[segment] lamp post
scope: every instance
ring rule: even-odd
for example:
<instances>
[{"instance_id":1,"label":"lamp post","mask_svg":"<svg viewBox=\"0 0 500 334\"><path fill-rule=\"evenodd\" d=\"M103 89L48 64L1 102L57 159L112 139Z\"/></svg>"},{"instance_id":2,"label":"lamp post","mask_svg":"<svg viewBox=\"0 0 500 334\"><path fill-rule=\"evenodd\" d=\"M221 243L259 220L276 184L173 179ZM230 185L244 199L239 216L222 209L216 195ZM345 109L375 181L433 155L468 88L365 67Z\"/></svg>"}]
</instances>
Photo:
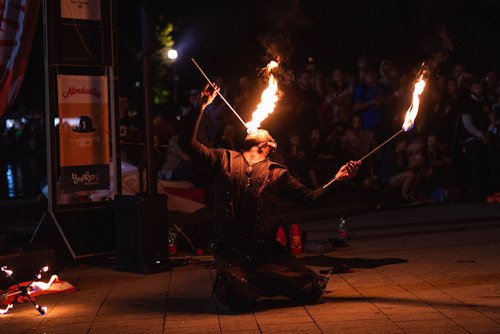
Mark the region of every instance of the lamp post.
<instances>
[{"instance_id":1,"label":"lamp post","mask_svg":"<svg viewBox=\"0 0 500 334\"><path fill-rule=\"evenodd\" d=\"M171 60L172 64L172 69L174 78L173 97L174 104L177 104L178 100L178 77L176 72L175 63L176 58L177 60L178 55L177 50L173 49L169 49L167 52L167 57Z\"/></svg>"}]
</instances>

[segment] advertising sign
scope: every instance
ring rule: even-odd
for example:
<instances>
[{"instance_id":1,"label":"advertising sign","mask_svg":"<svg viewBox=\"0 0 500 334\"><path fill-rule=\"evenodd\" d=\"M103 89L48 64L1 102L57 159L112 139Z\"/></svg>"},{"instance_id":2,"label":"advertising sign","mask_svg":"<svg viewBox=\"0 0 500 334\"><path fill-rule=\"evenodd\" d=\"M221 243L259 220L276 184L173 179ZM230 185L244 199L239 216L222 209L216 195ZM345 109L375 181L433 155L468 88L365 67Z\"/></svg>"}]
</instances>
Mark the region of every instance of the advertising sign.
<instances>
[{"instance_id":1,"label":"advertising sign","mask_svg":"<svg viewBox=\"0 0 500 334\"><path fill-rule=\"evenodd\" d=\"M80 19L85 20L101 20L101 9L100 0L61 0L61 17L64 18Z\"/></svg>"},{"instance_id":2,"label":"advertising sign","mask_svg":"<svg viewBox=\"0 0 500 334\"><path fill-rule=\"evenodd\" d=\"M109 189L109 129L107 76L57 75L58 91L60 156L62 192L72 192L86 190Z\"/></svg>"}]
</instances>

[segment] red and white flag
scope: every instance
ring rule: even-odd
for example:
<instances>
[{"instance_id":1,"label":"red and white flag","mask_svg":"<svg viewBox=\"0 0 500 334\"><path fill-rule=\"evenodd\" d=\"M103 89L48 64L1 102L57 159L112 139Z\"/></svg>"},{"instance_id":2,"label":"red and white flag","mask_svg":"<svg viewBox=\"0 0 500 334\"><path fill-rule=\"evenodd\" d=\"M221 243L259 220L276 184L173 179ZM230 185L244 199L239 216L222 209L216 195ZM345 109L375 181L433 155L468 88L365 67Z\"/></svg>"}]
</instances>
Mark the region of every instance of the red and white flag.
<instances>
[{"instance_id":1,"label":"red and white flag","mask_svg":"<svg viewBox=\"0 0 500 334\"><path fill-rule=\"evenodd\" d=\"M8 107L12 105L21 86L28 62L33 38L37 23L40 4L40 0L0 0L0 13L1 17L0 28L0 117L4 114Z\"/></svg>"}]
</instances>

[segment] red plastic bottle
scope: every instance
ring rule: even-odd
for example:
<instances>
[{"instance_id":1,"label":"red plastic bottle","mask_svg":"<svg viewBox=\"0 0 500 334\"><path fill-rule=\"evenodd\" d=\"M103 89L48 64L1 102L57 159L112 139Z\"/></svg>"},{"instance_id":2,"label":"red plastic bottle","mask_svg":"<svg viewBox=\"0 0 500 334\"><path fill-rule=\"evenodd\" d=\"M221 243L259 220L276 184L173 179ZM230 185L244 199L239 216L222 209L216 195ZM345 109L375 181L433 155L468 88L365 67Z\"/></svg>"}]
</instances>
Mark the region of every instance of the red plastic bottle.
<instances>
[{"instance_id":1,"label":"red plastic bottle","mask_svg":"<svg viewBox=\"0 0 500 334\"><path fill-rule=\"evenodd\" d=\"M276 235L276 240L281 243L285 248L286 246L286 234L282 227L279 227L277 232Z\"/></svg>"},{"instance_id":2,"label":"red plastic bottle","mask_svg":"<svg viewBox=\"0 0 500 334\"><path fill-rule=\"evenodd\" d=\"M303 249L302 248L302 232L299 228L297 224L292 224L292 226L290 232L290 250L292 254L298 254L302 253Z\"/></svg>"}]
</instances>

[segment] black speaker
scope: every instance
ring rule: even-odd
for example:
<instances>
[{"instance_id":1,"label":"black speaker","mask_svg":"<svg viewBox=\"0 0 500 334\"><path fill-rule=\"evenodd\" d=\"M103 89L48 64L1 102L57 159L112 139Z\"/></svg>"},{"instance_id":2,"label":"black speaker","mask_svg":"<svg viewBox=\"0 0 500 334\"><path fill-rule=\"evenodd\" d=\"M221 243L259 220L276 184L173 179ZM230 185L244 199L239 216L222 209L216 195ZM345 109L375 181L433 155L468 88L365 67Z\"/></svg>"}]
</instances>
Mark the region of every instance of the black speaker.
<instances>
[{"instance_id":1,"label":"black speaker","mask_svg":"<svg viewBox=\"0 0 500 334\"><path fill-rule=\"evenodd\" d=\"M167 196L158 194L153 196L142 196L138 195L132 196L125 195L115 196L115 220L117 263L118 270L137 272L148 274L172 269L168 255L168 243Z\"/></svg>"}]
</instances>

